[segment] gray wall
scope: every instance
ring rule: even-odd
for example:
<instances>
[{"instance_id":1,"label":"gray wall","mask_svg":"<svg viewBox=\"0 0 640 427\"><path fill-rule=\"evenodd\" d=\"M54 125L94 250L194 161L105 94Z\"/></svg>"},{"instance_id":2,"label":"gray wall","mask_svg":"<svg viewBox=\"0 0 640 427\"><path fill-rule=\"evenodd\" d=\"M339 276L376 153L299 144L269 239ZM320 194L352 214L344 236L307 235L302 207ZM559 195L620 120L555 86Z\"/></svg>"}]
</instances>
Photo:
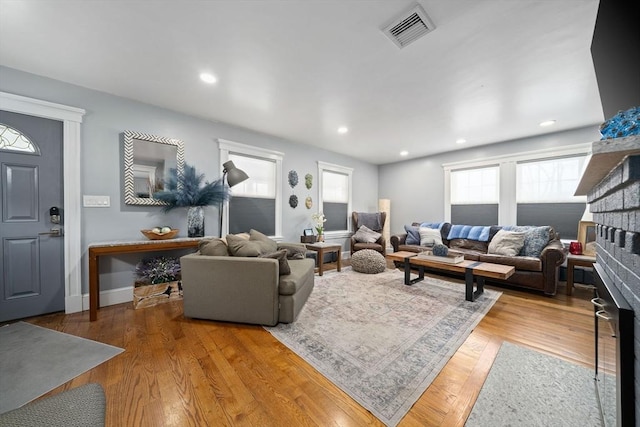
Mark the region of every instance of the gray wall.
<instances>
[{"instance_id":1,"label":"gray wall","mask_svg":"<svg viewBox=\"0 0 640 427\"><path fill-rule=\"evenodd\" d=\"M377 209L378 191L378 167L353 158L226 124L204 120L142 103L0 66L0 90L6 92L85 109L86 113L82 126L81 178L82 195L110 195L112 205L108 208L82 208L83 292L88 292L88 268L86 250L88 243L121 240L143 239L139 230L161 224L166 224L181 230L180 235L186 237L186 211L178 210L164 215L158 207L125 206L122 195L122 131L129 130L185 140L185 159L210 180L220 178L218 145L215 140L221 138L249 145L280 151L285 154L283 161L283 236L286 241L298 241L303 229L311 227L311 214L315 212L317 204L309 210L304 207L304 200L308 194L317 203L317 160L353 168L353 209L365 211ZM106 257L101 264L101 291L133 285L133 266L141 258L137 255ZM292 192L285 175L294 168L302 179L294 191L301 201L296 209L289 208L288 199ZM218 235L217 209L209 206L206 210L205 228L207 235ZM304 176L307 172L314 176L314 186L308 191L304 185ZM345 242L341 240L346 251Z\"/></svg>"},{"instance_id":2,"label":"gray wall","mask_svg":"<svg viewBox=\"0 0 640 427\"><path fill-rule=\"evenodd\" d=\"M404 225L417 221L435 222L444 220L444 175L443 164L453 162L479 160L485 158L519 153L569 145L592 142L601 139L597 126L567 131L552 133L540 136L508 141L480 147L476 147L380 166L379 171L379 197L391 199L391 235L404 232Z\"/></svg>"}]
</instances>

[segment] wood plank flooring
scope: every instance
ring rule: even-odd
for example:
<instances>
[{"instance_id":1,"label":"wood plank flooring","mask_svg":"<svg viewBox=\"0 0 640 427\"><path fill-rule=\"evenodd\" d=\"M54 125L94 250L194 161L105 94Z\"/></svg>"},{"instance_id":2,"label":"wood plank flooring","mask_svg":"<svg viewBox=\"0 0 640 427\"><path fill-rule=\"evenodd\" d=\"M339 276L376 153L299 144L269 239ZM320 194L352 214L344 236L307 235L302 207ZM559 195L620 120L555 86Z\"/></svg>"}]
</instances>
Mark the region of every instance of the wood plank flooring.
<instances>
[{"instance_id":1,"label":"wood plank flooring","mask_svg":"<svg viewBox=\"0 0 640 427\"><path fill-rule=\"evenodd\" d=\"M96 322L89 322L89 311L67 315L59 313L26 319L30 323L124 348L125 352L52 391L49 395L90 382L98 382L105 388L107 400L107 426L383 426L380 421L259 326L243 325L188 319L182 315L182 302L178 301L134 311L131 303L101 308ZM587 366L593 366L593 314L590 302L591 290L575 289L572 296L566 296L562 287L554 298L532 293L488 286L504 293L401 422L399 426L462 426L470 412L502 342L508 341Z\"/></svg>"}]
</instances>

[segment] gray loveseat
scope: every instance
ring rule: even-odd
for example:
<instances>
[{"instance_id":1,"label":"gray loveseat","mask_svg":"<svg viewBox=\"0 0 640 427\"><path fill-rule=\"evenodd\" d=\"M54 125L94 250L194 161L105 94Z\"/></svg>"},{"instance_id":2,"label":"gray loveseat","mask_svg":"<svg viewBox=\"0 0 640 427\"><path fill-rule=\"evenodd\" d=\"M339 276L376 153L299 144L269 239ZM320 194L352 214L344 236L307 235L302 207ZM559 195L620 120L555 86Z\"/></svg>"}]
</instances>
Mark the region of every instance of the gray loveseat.
<instances>
[{"instance_id":1,"label":"gray loveseat","mask_svg":"<svg viewBox=\"0 0 640 427\"><path fill-rule=\"evenodd\" d=\"M421 252L429 248L411 242L407 245L407 237L412 228L423 226L438 229L443 242L451 251L463 254L465 259L470 260L515 266L515 273L506 281L492 280L492 281L540 291L547 295L556 295L560 265L565 261L566 255L558 235L552 227L527 227L477 226L453 225L447 222L442 223L414 223L410 226L404 226L407 232L391 236L390 240L395 252L402 251ZM519 231L532 231L546 229L546 238L534 255L525 252L525 248L516 256L508 256L489 253L489 244L500 229Z\"/></svg>"},{"instance_id":2,"label":"gray loveseat","mask_svg":"<svg viewBox=\"0 0 640 427\"><path fill-rule=\"evenodd\" d=\"M219 239L201 244L199 252L181 257L184 316L195 318L273 326L279 322L286 323L294 322L312 292L314 285L314 260L304 256L306 249L304 245L291 243L279 245L272 241L268 243L263 235L251 229L251 237L244 242L228 235L224 243ZM283 267L283 260L267 257L283 250L288 255ZM284 267L288 267L288 274L281 274Z\"/></svg>"}]
</instances>

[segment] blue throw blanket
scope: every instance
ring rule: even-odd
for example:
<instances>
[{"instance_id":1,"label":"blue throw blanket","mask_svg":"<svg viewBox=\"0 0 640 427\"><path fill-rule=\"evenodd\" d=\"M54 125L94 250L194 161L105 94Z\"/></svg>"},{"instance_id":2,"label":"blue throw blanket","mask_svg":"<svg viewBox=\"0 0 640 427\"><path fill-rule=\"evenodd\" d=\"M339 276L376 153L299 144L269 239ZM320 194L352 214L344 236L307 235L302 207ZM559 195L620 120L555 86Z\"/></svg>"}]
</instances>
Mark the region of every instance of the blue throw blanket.
<instances>
[{"instance_id":1,"label":"blue throw blanket","mask_svg":"<svg viewBox=\"0 0 640 427\"><path fill-rule=\"evenodd\" d=\"M382 230L382 226L381 222L380 213L365 213L357 212L358 221L357 226L359 228L363 225L372 230L378 232Z\"/></svg>"},{"instance_id":2,"label":"blue throw blanket","mask_svg":"<svg viewBox=\"0 0 640 427\"><path fill-rule=\"evenodd\" d=\"M488 242L490 235L490 226L481 226L459 225L452 225L451 229L447 238L449 240L462 238L466 239L475 240L483 242Z\"/></svg>"}]
</instances>

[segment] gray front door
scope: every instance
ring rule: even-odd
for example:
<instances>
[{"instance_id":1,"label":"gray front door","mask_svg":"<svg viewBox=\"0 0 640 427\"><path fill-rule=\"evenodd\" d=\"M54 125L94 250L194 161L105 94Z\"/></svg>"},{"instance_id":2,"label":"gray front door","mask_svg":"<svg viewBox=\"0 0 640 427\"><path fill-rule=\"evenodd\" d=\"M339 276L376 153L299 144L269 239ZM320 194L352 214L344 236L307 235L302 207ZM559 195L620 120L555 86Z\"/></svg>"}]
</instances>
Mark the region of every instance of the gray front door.
<instances>
[{"instance_id":1,"label":"gray front door","mask_svg":"<svg viewBox=\"0 0 640 427\"><path fill-rule=\"evenodd\" d=\"M64 310L65 306L64 277L64 241L61 230L64 218L63 205L63 179L62 158L63 122L4 111L0 111L0 209L1 221L0 240L1 244L0 281L0 322ZM60 224L50 215L52 206L59 209Z\"/></svg>"}]
</instances>

